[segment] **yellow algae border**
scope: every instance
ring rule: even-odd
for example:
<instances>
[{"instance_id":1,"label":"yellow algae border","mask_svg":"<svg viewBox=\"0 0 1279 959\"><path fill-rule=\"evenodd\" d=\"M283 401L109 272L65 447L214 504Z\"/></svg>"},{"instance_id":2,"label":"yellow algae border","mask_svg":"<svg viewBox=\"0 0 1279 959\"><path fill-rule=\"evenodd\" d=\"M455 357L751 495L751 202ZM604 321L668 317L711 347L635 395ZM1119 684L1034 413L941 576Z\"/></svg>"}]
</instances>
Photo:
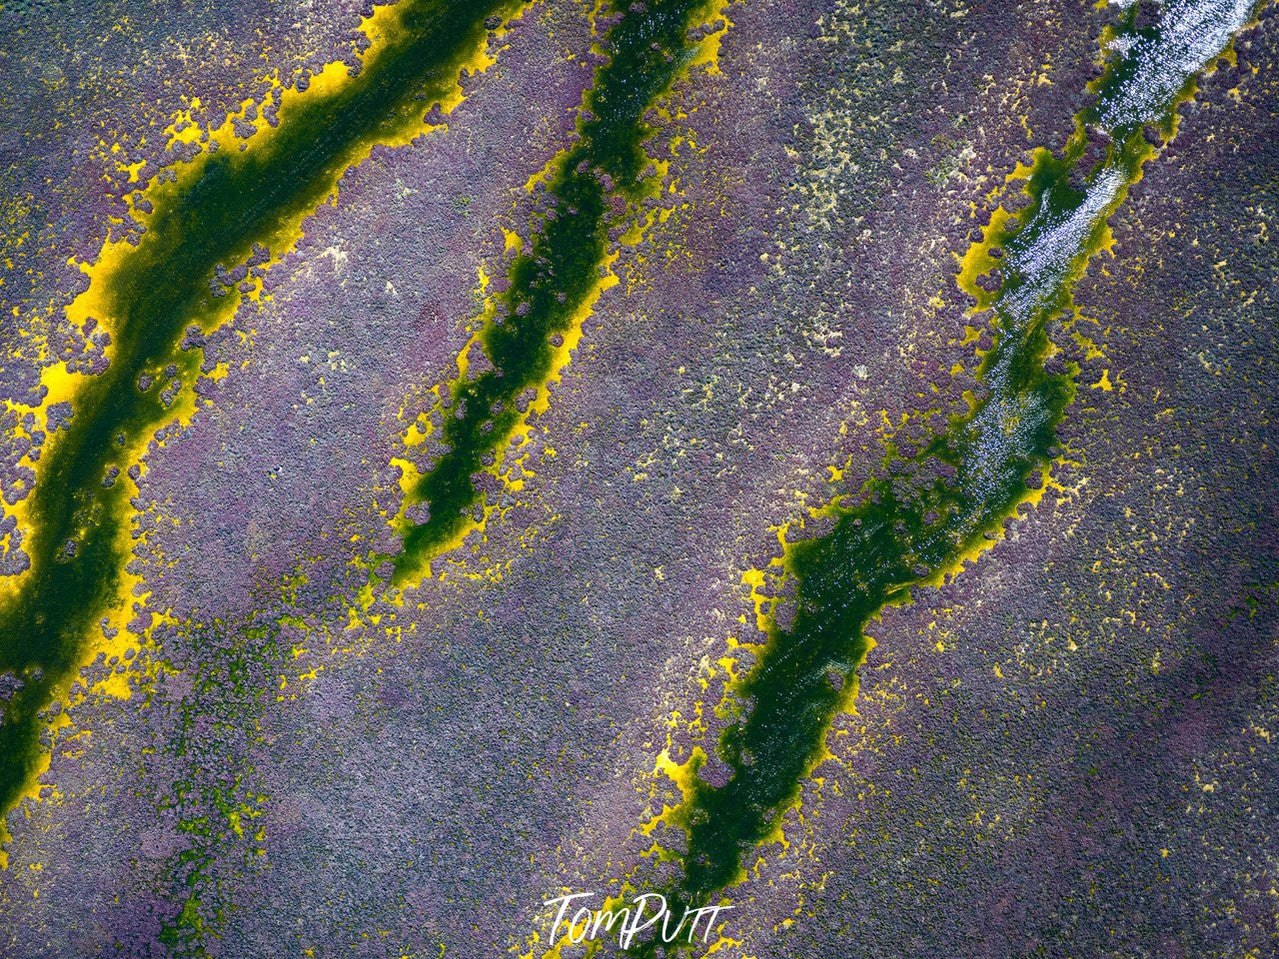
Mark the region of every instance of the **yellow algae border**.
<instances>
[{"instance_id":1,"label":"yellow algae border","mask_svg":"<svg viewBox=\"0 0 1279 959\"><path fill-rule=\"evenodd\" d=\"M268 152L278 132L303 103L334 96L360 82L347 63L339 60L328 64L310 78L305 90L284 86L276 75L259 78L279 91L278 124L261 122L247 139L241 139L234 130L252 110L258 117L272 99L271 92L258 101L247 99L216 128L200 129L190 118L201 101L192 99L192 109L177 112L165 133L169 144L186 143L201 146L200 154L154 175L132 202L130 217L143 228L153 213L140 212L149 203L157 209L176 202L198 182L208 158L221 149L249 152ZM112 360L118 332L111 323L115 308L108 289L137 244L127 239L106 240L93 263L68 260L89 278L89 287L66 308L67 320L80 327L93 318L112 335L113 342L106 347L107 360ZM263 273L294 249L303 235L302 224L315 210L311 207L283 220L268 235L246 238L246 247L256 240L272 252L249 281L253 287L245 293L236 290L219 303L216 313L199 318L206 334L227 321L246 298L257 303L261 297ZM336 205L340 178L366 160L376 146L400 147L447 124L432 124L413 116L426 113L433 104L423 99L420 108L393 129L384 131L348 151L328 186L326 202ZM41 458L51 455L59 434L46 432L45 416L50 405L75 399L90 374L70 371L61 360L44 368L40 382L47 392L35 411L47 435ZM402 29L403 12L410 3L404 0L374 7L358 28L371 43L359 58L367 66L383 56ZM463 102L462 76L481 74L498 61L487 50L487 40L462 64L457 81L436 103L442 116L450 114ZM495 33L500 39L514 19L523 15L525 3L507 3L502 25ZM0 589L12 590L20 576L0 579ZM182 424L189 422L190 406L173 417Z\"/></svg>"},{"instance_id":2,"label":"yellow algae border","mask_svg":"<svg viewBox=\"0 0 1279 959\"><path fill-rule=\"evenodd\" d=\"M629 201L627 212L633 221L598 267L598 277L578 308L574 311L558 345L554 347L550 369L524 411L506 435L495 440L495 462L483 470L514 494L524 489L526 479L536 475L527 467L533 420L549 411L551 387L560 382L601 295L620 281L613 268L623 248L639 246L665 211L652 211L640 216L642 202L663 193L669 162L647 158L657 175L651 178L642 197ZM411 421L402 439L406 454L423 444L435 432L437 421L445 415L444 403L467 379L474 350L483 348L483 338L495 322L499 298L490 293L473 325L473 332L456 357L458 376L429 390L436 403ZM709 26L688 62L653 107L664 116L664 105L671 100L673 84L696 69L705 69L710 76L718 73L720 43L733 22L724 14L733 0L710 0L700 19ZM473 532L483 534L492 515L506 512L482 497L480 516L470 518L456 533L416 558L403 587L410 588L437 574L432 562L458 549ZM395 515L386 517L394 529L403 536L413 525L407 514L411 506L410 495L425 475L407 455L390 460L400 471L401 505ZM551 182L561 170L571 150L562 148L524 183L523 193L530 196L539 184ZM503 229L503 254L520 249L524 241L518 231ZM479 292L483 297L489 286L489 273L481 266L478 277ZM598 0L589 17L594 25L604 0ZM395 605L404 605L403 589L392 594Z\"/></svg>"},{"instance_id":3,"label":"yellow algae border","mask_svg":"<svg viewBox=\"0 0 1279 959\"><path fill-rule=\"evenodd\" d=\"M306 89L284 88L278 78L264 77L273 89L260 101L248 99L219 126L202 130L191 121L200 100L191 100L191 109L178 112L165 132L168 146L181 143L197 145L196 156L156 173L131 201L130 218L143 229L156 212L176 206L198 181L210 158L220 151L269 152L281 129L291 122L303 105L335 96L361 81L345 61L334 61L310 77ZM137 544L131 534L135 519L124 496L125 512L114 547L122 560L116 597L105 610L104 628L94 625L73 669L54 689L53 700L72 705L71 694L81 671L101 655L110 660L145 640L155 625L171 617L166 610L137 641L127 626L147 598L141 577L127 569ZM68 260L88 277L88 287L65 308L67 320L79 327L94 319L112 336L105 355L113 363L120 331L115 324L114 280L121 275L139 241L107 238L92 264ZM267 248L270 257L257 265L244 290L234 289L204 315L190 317L207 333L229 320L246 298L257 303L262 296L262 274L295 247L303 235L303 223L314 211L314 205L282 215L267 232L244 238L243 255L259 243ZM336 159L323 202L336 204L340 177L366 160L376 146L399 147L445 125L428 123L423 117L433 104L426 98L391 124L384 124ZM43 397L36 408L9 404L12 413L24 408L35 413L37 427L46 433L40 460L47 463L61 441L58 433L47 430L49 409L56 403L77 401L93 375L70 370L68 362L56 361L42 369ZM404 16L412 2L377 5L358 27L370 43L359 59L365 68L385 56L404 31ZM153 440L162 447L166 430L188 424L198 405L190 384L178 391L159 436L139 436L124 448L125 461L145 470L145 453ZM433 101L445 117L463 103L462 77L482 73L496 62L485 38L461 63L456 79ZM50 749L41 749L35 766L13 803L39 799L51 758ZM278 102L277 123L260 125L245 139L236 135L236 123L261 114L274 95ZM38 559L33 557L31 568L19 575L0 578L0 604L16 598L35 571ZM88 692L127 699L132 694L128 679L115 673ZM527 7L523 3L509 2L496 7L503 24L493 33L500 38ZM7 509L26 531L33 527L27 497ZM7 868L9 833L0 820L0 868ZM124 469L118 481L138 485ZM39 480L39 462L30 462L36 473ZM129 167L131 182L138 171Z\"/></svg>"},{"instance_id":4,"label":"yellow algae border","mask_svg":"<svg viewBox=\"0 0 1279 959\"><path fill-rule=\"evenodd\" d=\"M1099 347L1074 329L1082 316L1068 294L1095 254L1103 249L1113 255L1114 238L1107 221L1127 196L1128 189L1142 178L1144 164L1162 151L1146 145L1138 149L1125 180L1094 218L1083 246L1055 285L1066 294L1064 331L1076 340L1089 358L1101 355ZM1040 465L1041 488L1029 488L989 524L991 537L975 536L939 566L912 581L909 586L939 586L960 572L1002 538L1006 521L1018 515L1024 505L1036 506L1052 485L1051 470L1062 456ZM956 286L976 299L970 317L995 306L1003 291L988 292L974 282L1000 262L989 253L1009 232L1009 224L1020 217L999 206L994 210L980 240L973 243L962 256L957 254ZM769 570L749 569L741 577L749 587L758 630L771 639L776 630L775 609L782 598L762 592L773 567L781 571L776 578L779 591L797 573L792 562L793 544L785 535L790 523L776 529L783 552L769 563ZM682 807L695 797L694 776L707 757L703 747L697 746L684 764L670 759L670 733L667 746L658 756L651 775L671 780L684 798L680 807L663 806L662 812L631 832L650 836L658 824L683 825ZM1176 133L1178 107L1194 96L1198 77L1211 73L1222 59L1231 59L1233 38L1224 49L1191 77L1185 89L1169 103L1171 119L1164 146ZM738 665L730 654L719 661L727 676L724 695L716 711L724 714L741 709L737 694L744 688ZM1053 159L1047 150L1038 150L1031 165L1021 165L1006 179L1003 190L1018 182L1028 185L1034 173ZM855 709L857 678L855 667L840 695L837 714ZM809 508L811 518L837 517L845 511L843 493L822 506ZM804 780L826 759L834 758L823 735L819 750L808 765ZM888 600L870 620L878 621L886 607L911 602L909 587ZM567 936L542 953L543 959L560 957L562 947L572 941ZM1078 145L1086 135L1082 114L1067 149ZM779 815L777 828L758 845L789 842L781 834ZM729 647L760 651L761 645L740 643L729 637ZM656 845L644 854L667 858L673 854ZM535 959L539 938L535 933L529 951L521 959ZM876 642L864 633L863 661ZM744 862L730 885L741 883L748 873ZM741 945L723 938L708 950L707 955L724 945ZM668 720L668 728L678 727L681 715L675 711ZM619 895L606 902L605 909L614 909L623 901ZM980 335L970 327L963 343L975 342ZM1067 374L1073 383L1081 371L1072 363ZM830 468L833 477L843 477L847 466ZM699 722L705 705L699 701L693 706ZM1110 378L1104 373L1098 388L1107 389ZM801 798L796 794L789 808L799 808ZM977 351L983 371L986 366L984 351ZM964 422L972 411L955 419ZM708 679L701 680L703 690L708 687ZM890 425L885 441L894 432Z\"/></svg>"}]
</instances>

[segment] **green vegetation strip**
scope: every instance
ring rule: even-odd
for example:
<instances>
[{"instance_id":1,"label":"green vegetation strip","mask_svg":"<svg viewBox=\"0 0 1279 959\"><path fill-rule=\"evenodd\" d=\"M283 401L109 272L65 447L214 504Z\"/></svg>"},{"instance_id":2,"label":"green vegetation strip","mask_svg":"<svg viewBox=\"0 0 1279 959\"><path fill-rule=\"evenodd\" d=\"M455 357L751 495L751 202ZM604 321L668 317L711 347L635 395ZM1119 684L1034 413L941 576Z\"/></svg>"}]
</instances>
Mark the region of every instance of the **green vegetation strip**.
<instances>
[{"instance_id":1,"label":"green vegetation strip","mask_svg":"<svg viewBox=\"0 0 1279 959\"><path fill-rule=\"evenodd\" d=\"M455 91L460 69L484 46L489 25L516 9L511 2L450 3L445 0L405 0L396 9L395 27L351 82L317 87L292 101L279 126L250 141L246 150L226 149L200 155L178 191L161 192L139 243L100 281L114 338L111 364L102 374L89 378L75 400L73 419L41 462L28 510L35 527L26 547L33 566L0 609L0 671L14 670L26 683L5 707L0 732L0 812L10 809L36 769L39 758L40 712L78 667L93 630L121 592L127 560L130 482L113 480L112 469L128 470L130 452L173 417L174 390L199 377L198 351L182 351L181 342L187 328L225 314L225 305L210 286L220 268L246 262L258 243L269 248L295 233L296 225L330 195L340 174L376 143L397 141L417 127L433 101L445 102Z\"/></svg>"},{"instance_id":2,"label":"green vegetation strip","mask_svg":"<svg viewBox=\"0 0 1279 959\"><path fill-rule=\"evenodd\" d=\"M437 436L441 455L406 491L405 507L425 505L430 514L420 521L402 524L403 551L392 558L395 584L411 581L422 567L465 530L483 498L475 477L491 464L525 420L518 401L530 390L544 387L553 370L558 338L570 333L576 317L597 290L610 244L608 232L631 212L613 212L609 200L615 194L633 202L643 197L647 158L642 145L654 130L643 118L697 54L701 36L689 32L712 7L706 0L651 0L645 4L620 0L602 5L602 14L613 21L602 46L609 61L597 70L594 84L584 98L576 143L558 158L526 250L509 265L507 290L497 297L494 316L479 337L488 363L484 371L470 371L453 385Z\"/></svg>"},{"instance_id":3,"label":"green vegetation strip","mask_svg":"<svg viewBox=\"0 0 1279 959\"><path fill-rule=\"evenodd\" d=\"M696 776L669 820L687 833L687 851L660 850L658 856L683 863L682 875L665 890L673 917L710 902L742 878L745 855L776 831L783 815L797 801L800 785L821 757L830 723L856 690L856 671L868 651L867 624L886 607L908 601L912 589L956 571L1028 498L1028 481L1050 468L1057 430L1074 395L1077 364L1052 374L1044 363L1054 350L1047 328L1051 319L1074 309L1070 290L1108 234L1106 222L1156 151L1144 128L1156 129L1165 141L1173 136L1175 107L1193 93L1196 73L1212 63L1246 19L1245 15L1193 66L1195 73L1160 80L1174 94L1159 101L1153 113L1124 109L1118 98L1127 87L1144 96L1150 84L1129 84L1144 65L1119 58L1092 88L1098 101L1078 116L1076 131L1060 157L1039 150L1023 188L1032 201L1019 215L991 222L982 244L1004 249L1005 279L989 304L995 311L995 343L978 370L985 396L911 457L899 457L865 485L856 505L831 504L835 524L830 534L788 545L785 566L793 590L790 625L772 624L756 665L734 689L746 712L722 734L718 749L731 774L719 788ZM1165 50L1165 23L1138 32L1133 7L1121 28L1137 56L1159 57ZM652 955L661 945L656 937L631 946L636 954ZM1094 162L1089 139L1106 143L1104 157ZM1086 174L1079 187L1072 186L1071 173Z\"/></svg>"}]
</instances>

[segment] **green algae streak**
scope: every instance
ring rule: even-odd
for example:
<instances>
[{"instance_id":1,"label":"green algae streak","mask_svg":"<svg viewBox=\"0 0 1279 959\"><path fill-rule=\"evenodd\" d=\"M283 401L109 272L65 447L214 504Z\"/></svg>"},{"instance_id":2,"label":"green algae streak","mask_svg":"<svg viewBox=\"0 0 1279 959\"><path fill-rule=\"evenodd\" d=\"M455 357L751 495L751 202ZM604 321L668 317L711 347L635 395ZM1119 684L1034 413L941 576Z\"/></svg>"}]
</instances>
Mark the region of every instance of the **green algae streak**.
<instances>
[{"instance_id":1,"label":"green algae streak","mask_svg":"<svg viewBox=\"0 0 1279 959\"><path fill-rule=\"evenodd\" d=\"M423 129L423 114L435 102L446 102L456 89L459 71L487 42L486 18L507 16L519 5L508 2L449 3L444 0L406 0L394 8L394 27L349 82L320 86L293 99L278 126L243 149L201 154L179 182L182 189L161 190L139 243L98 281L113 339L110 367L87 380L74 402L74 418L42 462L28 508L35 527L26 547L33 566L0 610L0 671L14 670L26 683L5 707L0 733L0 811L10 810L38 768L40 713L77 670L92 634L126 582L130 483L110 480L111 467L128 470L132 451L173 418L173 380L190 385L199 376L199 352L180 349L187 328L226 314L226 300L211 288L218 267L243 263L260 243L279 256L304 217L329 197L340 174L378 142L398 142ZM147 383L144 378L169 380L170 391Z\"/></svg>"},{"instance_id":2,"label":"green algae streak","mask_svg":"<svg viewBox=\"0 0 1279 959\"><path fill-rule=\"evenodd\" d=\"M1194 91L1195 74L1172 86L1178 94L1159 105L1160 113L1104 127L1107 98L1133 75L1134 66L1119 59L1091 88L1099 102L1077 116L1076 131L1060 157L1039 150L1022 189L1032 201L1019 215L992 222L981 245L1004 248L1006 279L988 304L995 310L995 342L977 373L986 395L912 457L892 456L884 471L864 484L855 507L837 501L828 508L836 522L829 535L788 544L785 558L793 620L784 628L773 621L756 666L733 690L750 711L723 732L718 749L732 775L718 788L696 776L670 821L687 832L687 852L664 850L660 856L682 862L684 874L665 889L673 915L713 900L741 879L745 855L772 834L797 797L801 783L820 759L830 722L856 692L857 670L869 650L865 627L888 606L909 602L912 589L956 572L1030 496L1027 488L1050 468L1058 428L1075 394L1076 364L1050 373L1045 362L1055 351L1048 332L1049 321L1074 309L1070 290L1108 235L1107 221L1157 150L1148 143L1143 124L1171 138L1176 106ZM1104 157L1094 163L1088 159L1090 132L1107 143ZM660 945L652 939L631 948L635 954L652 955ZM1159 41L1160 26L1139 34L1152 43ZM1198 68L1202 70L1222 52L1219 45ZM1133 37L1133 8L1122 28ZM1081 187L1071 186L1071 175L1086 174Z\"/></svg>"},{"instance_id":3,"label":"green algae streak","mask_svg":"<svg viewBox=\"0 0 1279 959\"><path fill-rule=\"evenodd\" d=\"M483 503L473 475L487 467L524 421L517 399L529 389L542 387L554 368L555 338L569 332L577 315L598 287L609 246L609 230L627 215L610 212L610 195L619 195L632 202L642 197L648 159L641 146L653 130L643 117L696 55L698 40L688 32L711 7L707 0L660 0L634 5L624 0L604 5L604 15L617 18L603 42L609 61L597 70L594 84L584 97L577 142L559 158L547 188L547 204L533 230L528 251L516 257L508 270L509 288L497 299L495 319L483 329L480 342L492 367L453 383L439 435L443 451L437 462L406 489L405 506L428 504L430 514L423 522L403 524L403 551L392 558L394 584L410 583L420 569L468 527L472 511Z\"/></svg>"}]
</instances>

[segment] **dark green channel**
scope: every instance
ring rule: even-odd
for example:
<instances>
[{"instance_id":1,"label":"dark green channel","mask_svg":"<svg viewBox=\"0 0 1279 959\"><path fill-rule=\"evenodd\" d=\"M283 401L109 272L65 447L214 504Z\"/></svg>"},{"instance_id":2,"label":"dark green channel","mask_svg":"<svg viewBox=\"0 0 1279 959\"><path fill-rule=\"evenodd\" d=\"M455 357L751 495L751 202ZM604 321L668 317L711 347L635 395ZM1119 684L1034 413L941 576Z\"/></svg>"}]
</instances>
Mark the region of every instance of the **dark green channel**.
<instances>
[{"instance_id":1,"label":"dark green channel","mask_svg":"<svg viewBox=\"0 0 1279 959\"><path fill-rule=\"evenodd\" d=\"M756 665L735 690L743 704L741 717L721 734L718 749L730 776L719 788L696 776L671 821L688 832L687 852L665 850L661 856L681 862L683 874L663 885L675 923L686 909L713 903L738 881L748 854L773 833L821 754L832 719L845 705L869 646L864 629L885 607L910 601L911 592L954 564L1005 522L1052 460L1058 427L1074 397L1079 366L1067 362L1055 373L1045 367L1052 351L1049 321L1074 307L1070 291L1105 235L1105 221L1156 151L1140 123L1106 131L1104 155L1098 158L1095 132L1090 150L1088 127L1100 122L1096 104L1078 115L1077 131L1059 156L1041 150L1024 188L1032 202L983 241L1004 249L1006 276L994 299L994 346L982 359L977 376L984 398L911 457L890 451L884 470L867 481L849 506L839 505L832 532L790 545L787 568L794 592L784 600L793 615L786 626L771 625ZM1104 177L1117 177L1120 186L1050 283L1017 270L1086 201L1086 190ZM1129 74L1131 66L1113 61L1092 89L1103 103ZM1165 139L1172 136L1174 104L1194 90L1194 76L1148 125ZM630 953L645 956L691 948L686 939L665 945L654 938L634 943ZM1133 34L1135 8L1126 15L1121 28ZM1158 38L1158 26L1141 35Z\"/></svg>"},{"instance_id":2,"label":"dark green channel","mask_svg":"<svg viewBox=\"0 0 1279 959\"><path fill-rule=\"evenodd\" d=\"M481 343L492 368L463 378L452 386L439 432L442 453L406 493L406 504L428 504L429 517L404 529L403 552L392 558L395 583L405 582L466 526L483 499L474 478L510 438L523 418L517 400L526 390L542 386L552 371L556 336L569 332L574 318L595 287L609 247L609 231L621 215L611 213L609 199L615 192L634 201L642 195L647 157L641 145L653 131L643 117L695 55L697 43L688 32L708 7L707 0L657 0L635 5L625 0L605 5L601 15L615 20L602 45L610 60L597 70L594 85L585 94L577 141L562 157L549 181L545 206L535 219L528 251L515 257L508 271L509 287L498 299L496 319L481 333Z\"/></svg>"},{"instance_id":3,"label":"dark green channel","mask_svg":"<svg viewBox=\"0 0 1279 959\"><path fill-rule=\"evenodd\" d=\"M30 512L35 528L25 547L33 562L19 592L0 609L0 670L14 670L27 683L6 706L0 731L0 812L10 809L39 760L40 712L79 662L88 639L116 595L128 556L119 548L121 525L129 521L129 483L124 477L104 486L110 468L129 469L126 452L172 418L163 393L176 378L189 390L199 371L198 352L179 349L187 327L217 313L220 304L209 286L219 265L230 268L248 259L256 242L269 246L327 198L336 179L368 144L394 138L455 87L461 67L485 41L485 18L510 13L511 2L450 3L445 0L403 0L402 27L381 54L365 62L356 80L338 90L296 99L272 135L242 151L223 149L196 159L197 175L178 193L158 202L140 241L107 282L114 355L108 370L90 379L74 402L74 419L39 466L38 482L30 497ZM144 390L138 384L145 375L157 381Z\"/></svg>"}]
</instances>

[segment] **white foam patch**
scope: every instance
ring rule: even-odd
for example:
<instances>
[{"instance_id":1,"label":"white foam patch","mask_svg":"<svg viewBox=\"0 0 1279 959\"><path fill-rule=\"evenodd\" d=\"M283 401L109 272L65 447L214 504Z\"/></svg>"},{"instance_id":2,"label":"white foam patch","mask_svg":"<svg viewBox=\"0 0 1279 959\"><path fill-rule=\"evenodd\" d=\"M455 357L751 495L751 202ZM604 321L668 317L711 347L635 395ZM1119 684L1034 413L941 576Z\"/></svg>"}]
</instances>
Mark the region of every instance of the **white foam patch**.
<instances>
[{"instance_id":1,"label":"white foam patch","mask_svg":"<svg viewBox=\"0 0 1279 959\"><path fill-rule=\"evenodd\" d=\"M1082 203L1058 222L1044 222L1049 215L1042 210L1026 225L1025 235L1038 237L1033 246L1018 255L1011 263L1013 271L1023 279L1023 284L1001 302L1001 306L1016 319L1024 322L1032 317L1036 309L1060 287L1072 263L1082 250L1098 221L1112 204L1125 180L1124 171L1116 166L1102 170L1090 186Z\"/></svg>"},{"instance_id":2,"label":"white foam patch","mask_svg":"<svg viewBox=\"0 0 1279 959\"><path fill-rule=\"evenodd\" d=\"M1250 19L1255 0L1170 0L1164 6L1159 22L1160 34L1157 39L1136 38L1124 55L1126 59L1135 61L1136 68L1112 97L1106 98L1100 106L1101 123L1111 132L1123 126L1157 120L1170 100L1190 78L1202 70L1225 49L1230 40Z\"/></svg>"}]
</instances>

